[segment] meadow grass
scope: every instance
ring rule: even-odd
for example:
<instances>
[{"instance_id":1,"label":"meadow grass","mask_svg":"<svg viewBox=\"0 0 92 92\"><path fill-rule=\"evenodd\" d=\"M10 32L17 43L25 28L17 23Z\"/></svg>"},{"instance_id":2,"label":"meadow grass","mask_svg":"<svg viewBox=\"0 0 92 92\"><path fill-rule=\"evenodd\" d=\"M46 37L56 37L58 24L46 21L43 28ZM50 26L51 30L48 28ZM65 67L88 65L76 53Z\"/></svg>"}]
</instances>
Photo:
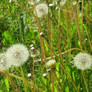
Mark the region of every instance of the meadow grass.
<instances>
[{"instance_id":1,"label":"meadow grass","mask_svg":"<svg viewBox=\"0 0 92 92\"><path fill-rule=\"evenodd\" d=\"M10 46L16 43L21 43L27 46L29 51L32 55L32 51L33 52L35 56L37 50L40 54L34 57L30 56L27 62L19 67L11 66L8 70L4 71L0 71L0 79L1 77L0 84L1 82L0 88L0 92L91 92L92 88L92 68L85 70L81 70L76 68L73 64L73 58L77 53L82 52L88 53L92 56L92 1L90 0L66 0L66 3L62 6L60 5L60 1L58 0L53 6L49 6L49 4L51 4L56 0L41 0L33 5L28 4L29 0L17 0L16 2L13 0L10 4L8 0L2 1L4 0L2 0L0 4L0 50L1 52L5 52L9 46ZM41 4L39 3L44 3L48 5L48 15L46 15L41 18L39 18L34 14L34 10L37 4ZM52 59L56 60L56 63L50 66L46 66L46 62L47 62ZM34 50L29 50L31 49L30 45L32 45L33 43ZM28 75L30 72L32 76L28 77ZM73 3L76 2L76 4ZM42 75L45 74L44 76Z\"/></svg>"}]
</instances>

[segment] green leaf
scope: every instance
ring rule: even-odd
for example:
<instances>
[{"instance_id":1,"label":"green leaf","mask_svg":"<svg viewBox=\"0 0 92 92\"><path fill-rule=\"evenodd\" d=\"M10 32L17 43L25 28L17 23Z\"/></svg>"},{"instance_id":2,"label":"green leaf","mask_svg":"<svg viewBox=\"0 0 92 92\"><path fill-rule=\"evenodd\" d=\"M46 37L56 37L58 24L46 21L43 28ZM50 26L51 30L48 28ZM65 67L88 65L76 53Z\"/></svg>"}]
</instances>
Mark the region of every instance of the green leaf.
<instances>
[{"instance_id":1,"label":"green leaf","mask_svg":"<svg viewBox=\"0 0 92 92\"><path fill-rule=\"evenodd\" d=\"M7 92L9 92L9 87L10 89L8 78L5 78L4 80L7 90Z\"/></svg>"},{"instance_id":2,"label":"green leaf","mask_svg":"<svg viewBox=\"0 0 92 92\"><path fill-rule=\"evenodd\" d=\"M65 87L65 92L69 92L69 87L67 87L69 86Z\"/></svg>"}]
</instances>

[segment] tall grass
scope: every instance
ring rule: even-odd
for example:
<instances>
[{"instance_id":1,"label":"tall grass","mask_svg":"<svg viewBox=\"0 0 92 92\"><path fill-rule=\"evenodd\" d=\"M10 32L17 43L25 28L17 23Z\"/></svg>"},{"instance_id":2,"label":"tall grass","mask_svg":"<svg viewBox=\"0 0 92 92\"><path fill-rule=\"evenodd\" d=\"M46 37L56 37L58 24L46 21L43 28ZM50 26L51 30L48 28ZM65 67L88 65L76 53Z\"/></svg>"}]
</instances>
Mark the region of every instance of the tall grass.
<instances>
[{"instance_id":1,"label":"tall grass","mask_svg":"<svg viewBox=\"0 0 92 92\"><path fill-rule=\"evenodd\" d=\"M19 0L16 2L9 3L8 0L5 1L0 1L0 27L1 39L0 37L1 45L0 43L1 52L5 51L9 46L15 43L24 43L29 49L30 51L30 45L33 44L36 50L40 51L40 55L36 57L30 57L28 61L20 67L16 67L12 66L12 67L5 71L0 71L0 79L1 77L0 84L1 82L0 88L0 92L91 92L92 88L92 69L87 70L83 71L78 69L72 64L73 58L78 52L84 52L92 54L92 5L92 1L88 0L84 0L78 1L74 0L67 0L64 6L60 6L60 1L58 1L56 5L50 7L49 4L53 3L54 0L45 0L47 1L42 0L38 3L46 3L49 7L49 14L41 18L38 18L34 13L34 9L37 4L33 5L29 5L27 0ZM56 59L56 63L50 67L46 67L46 62L47 62L52 59ZM28 77L28 73L30 73L33 75L30 77ZM73 3L75 1L77 2L74 6ZM42 31L43 35L39 35ZM46 76L42 76L45 72Z\"/></svg>"}]
</instances>

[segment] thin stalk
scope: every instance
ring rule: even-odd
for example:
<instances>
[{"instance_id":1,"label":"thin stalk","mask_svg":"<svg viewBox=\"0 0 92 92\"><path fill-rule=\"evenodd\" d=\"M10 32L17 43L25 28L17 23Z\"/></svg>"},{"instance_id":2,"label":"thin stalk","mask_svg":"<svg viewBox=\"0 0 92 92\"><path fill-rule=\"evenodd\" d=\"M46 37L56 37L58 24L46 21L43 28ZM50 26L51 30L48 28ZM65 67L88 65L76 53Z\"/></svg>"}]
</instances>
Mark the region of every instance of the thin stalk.
<instances>
[{"instance_id":1,"label":"thin stalk","mask_svg":"<svg viewBox=\"0 0 92 92\"><path fill-rule=\"evenodd\" d=\"M23 79L24 89L25 92L27 92L27 84L24 74L22 67L20 67L21 69L21 71L20 71L22 75Z\"/></svg>"},{"instance_id":2,"label":"thin stalk","mask_svg":"<svg viewBox=\"0 0 92 92\"><path fill-rule=\"evenodd\" d=\"M77 10L76 15L76 19L77 31L80 43L80 47L82 50L82 45L80 32L80 28L78 18L78 4L77 6Z\"/></svg>"},{"instance_id":3,"label":"thin stalk","mask_svg":"<svg viewBox=\"0 0 92 92\"><path fill-rule=\"evenodd\" d=\"M82 21L81 20L82 24L81 27L82 33L82 38L84 43L85 51L87 51L87 48L86 43L84 37L83 24L83 0L82 1L82 8L81 12L82 16L81 15Z\"/></svg>"},{"instance_id":4,"label":"thin stalk","mask_svg":"<svg viewBox=\"0 0 92 92\"><path fill-rule=\"evenodd\" d=\"M86 89L87 92L89 92L88 89L88 88L85 76L84 75L84 71L82 71L82 74L84 82Z\"/></svg>"},{"instance_id":5,"label":"thin stalk","mask_svg":"<svg viewBox=\"0 0 92 92\"><path fill-rule=\"evenodd\" d=\"M0 73L8 77L9 80L15 91L16 92L20 92L19 88L17 86L12 79L9 74L3 71L0 71Z\"/></svg>"},{"instance_id":6,"label":"thin stalk","mask_svg":"<svg viewBox=\"0 0 92 92\"><path fill-rule=\"evenodd\" d=\"M72 84L76 90L78 92L79 92L79 90L76 86L74 82L69 74L64 68L64 66L63 66L58 58L58 57L54 52L52 49L50 49L57 59L58 62L60 62L60 65L63 70L70 80L71 80Z\"/></svg>"},{"instance_id":7,"label":"thin stalk","mask_svg":"<svg viewBox=\"0 0 92 92\"><path fill-rule=\"evenodd\" d=\"M61 89L61 92L63 92L63 88L58 78L57 79L57 75L53 72L52 73L53 75L58 82Z\"/></svg>"}]
</instances>

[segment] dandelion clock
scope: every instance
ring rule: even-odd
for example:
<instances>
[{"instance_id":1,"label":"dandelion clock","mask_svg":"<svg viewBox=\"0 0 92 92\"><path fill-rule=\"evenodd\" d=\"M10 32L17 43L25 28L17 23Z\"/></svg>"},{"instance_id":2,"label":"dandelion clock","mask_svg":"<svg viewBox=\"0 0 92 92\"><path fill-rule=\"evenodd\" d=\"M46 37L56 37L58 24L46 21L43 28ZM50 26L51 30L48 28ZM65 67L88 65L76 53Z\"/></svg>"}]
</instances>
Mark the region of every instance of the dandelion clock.
<instances>
[{"instance_id":1,"label":"dandelion clock","mask_svg":"<svg viewBox=\"0 0 92 92\"><path fill-rule=\"evenodd\" d=\"M28 49L22 44L16 44L12 46L8 49L7 49L6 53L6 57L8 64L12 65L19 66L24 63L28 60L29 54Z\"/></svg>"},{"instance_id":2,"label":"dandelion clock","mask_svg":"<svg viewBox=\"0 0 92 92\"><path fill-rule=\"evenodd\" d=\"M45 3L41 4L40 4L35 7L35 12L34 10L35 16L36 14L39 18L43 17L43 16L48 14L48 8L47 4L43 4Z\"/></svg>"},{"instance_id":3,"label":"dandelion clock","mask_svg":"<svg viewBox=\"0 0 92 92\"><path fill-rule=\"evenodd\" d=\"M91 55L90 55L86 53L81 53L77 54L74 58L74 64L78 69L85 70L90 68L92 64L92 59Z\"/></svg>"}]
</instances>

